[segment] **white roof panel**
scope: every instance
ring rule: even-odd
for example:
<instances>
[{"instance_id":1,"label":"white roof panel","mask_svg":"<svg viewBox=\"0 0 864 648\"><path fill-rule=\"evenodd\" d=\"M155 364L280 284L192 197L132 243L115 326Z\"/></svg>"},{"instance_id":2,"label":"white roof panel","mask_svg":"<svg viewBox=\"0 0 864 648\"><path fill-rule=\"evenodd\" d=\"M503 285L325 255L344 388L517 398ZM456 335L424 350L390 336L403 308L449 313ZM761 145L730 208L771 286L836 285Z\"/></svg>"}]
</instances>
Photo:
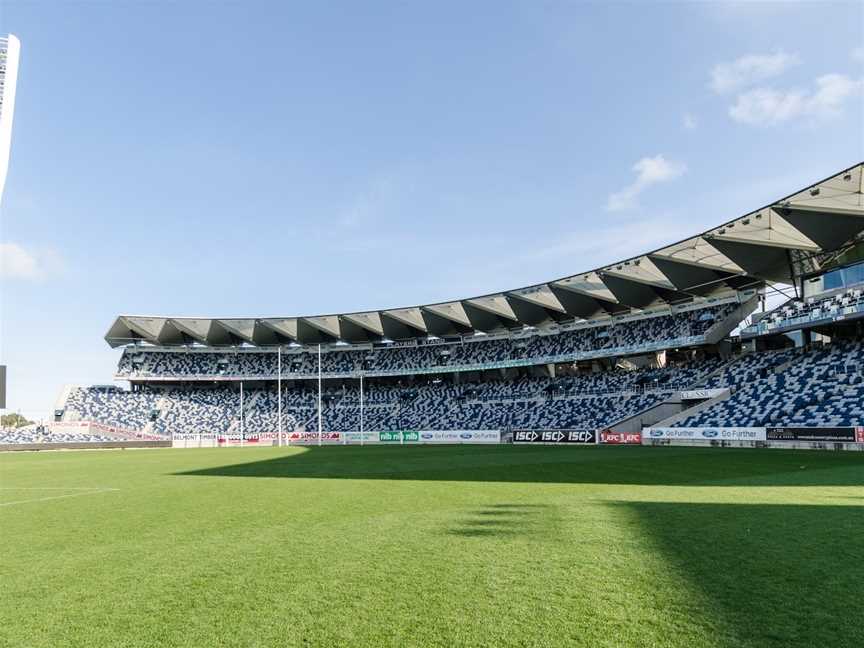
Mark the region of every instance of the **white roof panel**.
<instances>
[{"instance_id":1,"label":"white roof panel","mask_svg":"<svg viewBox=\"0 0 864 648\"><path fill-rule=\"evenodd\" d=\"M384 315L410 328L390 327L391 334L416 335L428 333L425 317L438 316L470 329L474 327L471 318L479 325L490 326L495 322L491 315L520 323L518 312L536 322L539 313L512 300L519 300L565 314L580 312L588 318L600 317L601 310L594 314L589 313L587 300L567 296L562 289L599 300L618 304L616 312L643 309L648 286L675 291L672 279L679 285L686 285L686 270L669 265L660 263L661 259L753 278L756 282L773 280L782 275L788 278L788 260L780 265L778 249L800 250L817 255L832 252L855 241L864 231L864 162L769 205L711 230L646 254L590 271L515 290L442 303L367 312L303 317L302 337L320 339L306 325L341 339L342 326L350 322L384 337L388 321ZM298 318L230 318L222 320L207 318L175 318L120 315L104 339L114 346L128 343L138 336L152 343L170 345L187 343L190 336L207 344L230 344L236 341L227 331L251 343L276 344L277 337L256 327L260 324L288 338L304 343L298 336ZM655 294L670 301L681 297L676 293L671 297L655 289ZM715 288L723 293L727 284L721 282ZM731 243L746 243L748 249L738 245ZM621 296L620 301L608 286ZM670 273L670 277L665 276L661 268Z\"/></svg>"}]
</instances>

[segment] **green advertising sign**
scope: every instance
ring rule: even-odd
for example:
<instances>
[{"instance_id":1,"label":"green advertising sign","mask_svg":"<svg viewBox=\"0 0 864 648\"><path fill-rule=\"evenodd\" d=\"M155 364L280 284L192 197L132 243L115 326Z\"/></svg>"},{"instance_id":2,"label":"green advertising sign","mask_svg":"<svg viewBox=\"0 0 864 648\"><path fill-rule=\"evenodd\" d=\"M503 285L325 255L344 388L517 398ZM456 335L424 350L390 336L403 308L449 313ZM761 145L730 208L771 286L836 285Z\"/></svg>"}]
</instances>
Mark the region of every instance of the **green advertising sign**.
<instances>
[{"instance_id":1,"label":"green advertising sign","mask_svg":"<svg viewBox=\"0 0 864 648\"><path fill-rule=\"evenodd\" d=\"M383 443L419 442L419 432L415 431L387 431L379 433L379 441Z\"/></svg>"}]
</instances>

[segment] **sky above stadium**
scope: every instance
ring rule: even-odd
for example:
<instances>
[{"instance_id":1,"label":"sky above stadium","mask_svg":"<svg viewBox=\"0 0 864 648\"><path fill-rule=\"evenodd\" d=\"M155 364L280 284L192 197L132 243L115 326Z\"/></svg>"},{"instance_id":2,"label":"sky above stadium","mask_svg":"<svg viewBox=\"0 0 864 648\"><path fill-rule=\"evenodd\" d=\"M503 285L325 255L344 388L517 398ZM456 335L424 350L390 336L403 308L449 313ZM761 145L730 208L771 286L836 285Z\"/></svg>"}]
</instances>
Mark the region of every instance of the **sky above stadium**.
<instances>
[{"instance_id":1,"label":"sky above stadium","mask_svg":"<svg viewBox=\"0 0 864 648\"><path fill-rule=\"evenodd\" d=\"M0 362L9 365L9 408L47 417L64 384L110 383L118 356L101 339L116 315L261 316L306 315L414 305L505 290L583 271L670 243L736 217L864 159L864 5L857 3L686 4L476 3L135 3L7 2L0 5L0 33L16 33L22 45L10 168L0 216Z\"/></svg>"}]
</instances>

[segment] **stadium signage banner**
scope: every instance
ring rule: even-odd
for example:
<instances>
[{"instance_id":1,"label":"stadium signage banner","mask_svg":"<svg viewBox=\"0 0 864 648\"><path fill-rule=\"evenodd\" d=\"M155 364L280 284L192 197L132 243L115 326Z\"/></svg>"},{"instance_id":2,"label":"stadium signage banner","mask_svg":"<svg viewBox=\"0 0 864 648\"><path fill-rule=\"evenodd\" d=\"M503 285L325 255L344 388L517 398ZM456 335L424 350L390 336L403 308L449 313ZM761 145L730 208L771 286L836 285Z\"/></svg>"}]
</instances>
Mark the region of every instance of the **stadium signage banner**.
<instances>
[{"instance_id":1,"label":"stadium signage banner","mask_svg":"<svg viewBox=\"0 0 864 648\"><path fill-rule=\"evenodd\" d=\"M286 435L289 443L317 443L319 439L319 435L317 431L294 431ZM320 436L322 442L339 442L341 439L341 434L338 432L323 432Z\"/></svg>"},{"instance_id":2,"label":"stadium signage banner","mask_svg":"<svg viewBox=\"0 0 864 648\"><path fill-rule=\"evenodd\" d=\"M595 444L597 440L596 432L592 430L517 430L514 434L514 443L565 443L588 444Z\"/></svg>"},{"instance_id":3,"label":"stadium signage banner","mask_svg":"<svg viewBox=\"0 0 864 648\"><path fill-rule=\"evenodd\" d=\"M346 432L342 433L342 438L348 443L360 443L361 441L364 443L379 443L379 432L367 432L363 431L362 436L360 432Z\"/></svg>"},{"instance_id":4,"label":"stadium signage banner","mask_svg":"<svg viewBox=\"0 0 864 648\"><path fill-rule=\"evenodd\" d=\"M259 437L256 435L250 435L243 437L239 435L228 435L226 436L218 436L217 441L219 445L245 445L247 444L254 445L259 443Z\"/></svg>"},{"instance_id":5,"label":"stadium signage banner","mask_svg":"<svg viewBox=\"0 0 864 648\"><path fill-rule=\"evenodd\" d=\"M637 445L642 443L642 435L638 432L631 433L619 432L613 432L608 430L601 432L601 443L606 444L632 444Z\"/></svg>"},{"instance_id":6,"label":"stadium signage banner","mask_svg":"<svg viewBox=\"0 0 864 648\"><path fill-rule=\"evenodd\" d=\"M647 440L657 439L674 440L731 441L766 441L766 429L761 427L740 427L666 428L655 427L645 429L643 438Z\"/></svg>"},{"instance_id":7,"label":"stadium signage banner","mask_svg":"<svg viewBox=\"0 0 864 648\"><path fill-rule=\"evenodd\" d=\"M415 443L419 441L419 433L416 431L383 431L379 433L379 441L383 443Z\"/></svg>"},{"instance_id":8,"label":"stadium signage banner","mask_svg":"<svg viewBox=\"0 0 864 648\"><path fill-rule=\"evenodd\" d=\"M728 391L728 389L718 388L720 389L708 389L688 390L680 392L680 397L684 400L697 400L714 398Z\"/></svg>"},{"instance_id":9,"label":"stadium signage banner","mask_svg":"<svg viewBox=\"0 0 864 648\"><path fill-rule=\"evenodd\" d=\"M452 431L423 431L419 432L419 442L426 444L432 443L457 444L494 443L500 443L500 431L496 430L454 430Z\"/></svg>"},{"instance_id":10,"label":"stadium signage banner","mask_svg":"<svg viewBox=\"0 0 864 648\"><path fill-rule=\"evenodd\" d=\"M844 442L851 443L864 441L864 428L860 427L768 427L767 431L767 439L777 441L802 441L825 442Z\"/></svg>"}]
</instances>

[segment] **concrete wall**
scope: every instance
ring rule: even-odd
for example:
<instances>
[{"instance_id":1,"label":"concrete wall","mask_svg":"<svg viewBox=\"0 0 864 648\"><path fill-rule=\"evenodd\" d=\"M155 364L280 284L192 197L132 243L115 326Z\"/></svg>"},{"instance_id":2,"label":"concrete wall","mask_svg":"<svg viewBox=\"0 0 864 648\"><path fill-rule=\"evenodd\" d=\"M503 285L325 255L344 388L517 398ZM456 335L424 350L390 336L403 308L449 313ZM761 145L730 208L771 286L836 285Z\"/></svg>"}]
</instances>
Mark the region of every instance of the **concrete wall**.
<instances>
[{"instance_id":1,"label":"concrete wall","mask_svg":"<svg viewBox=\"0 0 864 648\"><path fill-rule=\"evenodd\" d=\"M645 427L653 426L680 413L683 407L679 394L677 394L666 401L638 414L624 420L617 422L608 428L614 432L632 433L639 432Z\"/></svg>"},{"instance_id":2,"label":"concrete wall","mask_svg":"<svg viewBox=\"0 0 864 648\"><path fill-rule=\"evenodd\" d=\"M728 399L732 396L731 391L727 388L725 392L713 398L707 399L689 406L682 401L677 411L671 411L667 417L652 424L658 427L671 427L675 424L688 418L710 407L715 404ZM680 393L678 396L680 402Z\"/></svg>"}]
</instances>

